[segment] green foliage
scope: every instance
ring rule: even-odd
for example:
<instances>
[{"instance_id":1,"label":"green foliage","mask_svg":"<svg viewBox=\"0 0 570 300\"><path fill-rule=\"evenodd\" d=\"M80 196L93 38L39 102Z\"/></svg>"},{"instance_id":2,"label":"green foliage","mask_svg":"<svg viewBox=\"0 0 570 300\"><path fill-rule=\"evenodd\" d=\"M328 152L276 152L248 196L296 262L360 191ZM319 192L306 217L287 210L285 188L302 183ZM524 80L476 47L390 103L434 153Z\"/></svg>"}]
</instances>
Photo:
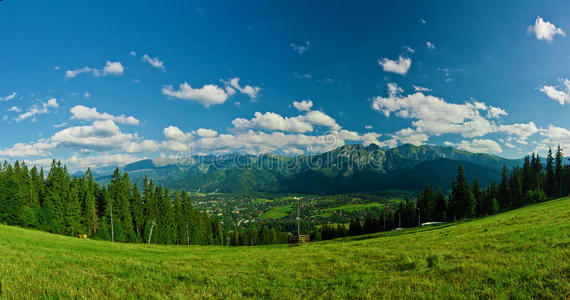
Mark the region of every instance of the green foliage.
<instances>
[{"instance_id":1,"label":"green foliage","mask_svg":"<svg viewBox=\"0 0 570 300\"><path fill-rule=\"evenodd\" d=\"M407 229L314 243L301 247L289 247L285 245L266 245L255 247L187 246L110 243L105 241L87 240L47 234L43 232L0 225L0 268L3 297L32 299L41 298L177 298L192 299L196 298L313 299L457 299L567 299L570 292L570 235L570 223L564 222L570 214L570 198L531 205L489 217L445 225Z\"/></svg>"},{"instance_id":2,"label":"green foliage","mask_svg":"<svg viewBox=\"0 0 570 300\"><path fill-rule=\"evenodd\" d=\"M184 192L174 194L174 202L167 189L154 185L152 181L145 180L142 197L137 185L132 184L128 175L116 169L108 186L99 187L94 181L92 173L90 169L81 177L71 177L65 166L54 160L46 179L42 170L38 171L34 166L30 171L24 163L15 162L13 166L5 162L0 168L0 223L40 229L54 233L72 236L85 234L89 237L93 238L123 242L138 242L147 241L152 223L156 223L151 242L165 244L221 244L227 231L219 222L193 208L189 196ZM270 238L271 243L276 239Z\"/></svg>"}]
</instances>

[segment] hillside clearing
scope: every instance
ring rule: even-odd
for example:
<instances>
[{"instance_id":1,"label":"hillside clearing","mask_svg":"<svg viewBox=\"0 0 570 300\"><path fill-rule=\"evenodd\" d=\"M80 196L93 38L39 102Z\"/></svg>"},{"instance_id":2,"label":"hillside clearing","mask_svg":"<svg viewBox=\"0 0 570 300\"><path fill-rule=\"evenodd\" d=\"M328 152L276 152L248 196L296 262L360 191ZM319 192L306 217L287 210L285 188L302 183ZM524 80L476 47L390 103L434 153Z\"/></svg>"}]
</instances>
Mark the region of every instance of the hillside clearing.
<instances>
[{"instance_id":1,"label":"hillside clearing","mask_svg":"<svg viewBox=\"0 0 570 300\"><path fill-rule=\"evenodd\" d=\"M315 243L308 246L291 248L285 245L245 247L193 246L169 246L113 243L93 240L83 240L13 227L0 226L0 269L3 296L9 298L56 298L60 297L115 298L234 298L243 297L266 298L561 298L570 298L570 197L529 206L497 215L468 222L369 235Z\"/></svg>"}]
</instances>

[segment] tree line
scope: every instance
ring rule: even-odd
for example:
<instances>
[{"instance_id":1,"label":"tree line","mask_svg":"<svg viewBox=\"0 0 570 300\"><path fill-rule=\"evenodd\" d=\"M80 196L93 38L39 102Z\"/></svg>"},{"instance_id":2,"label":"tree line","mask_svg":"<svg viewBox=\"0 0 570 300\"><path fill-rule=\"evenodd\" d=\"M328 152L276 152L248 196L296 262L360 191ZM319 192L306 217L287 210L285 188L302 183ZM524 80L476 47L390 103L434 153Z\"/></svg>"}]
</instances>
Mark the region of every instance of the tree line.
<instances>
[{"instance_id":1,"label":"tree line","mask_svg":"<svg viewBox=\"0 0 570 300\"><path fill-rule=\"evenodd\" d=\"M476 177L471 184L467 180L463 167L459 165L456 176L452 181L451 193L446 197L440 188L436 191L427 184L414 201L409 199L401 202L396 207L387 203L383 209L352 220L347 229L345 224L328 224L315 229L311 235L316 239L327 239L392 230L396 228L420 226L426 222L443 222L491 215L500 212L520 207L530 203L542 202L549 198L560 197L570 194L570 164L564 164L564 156L562 150L559 145L554 156L550 148L546 160L546 166L543 165L539 156L534 154L525 157L522 167L515 167L510 173L507 167L503 165L501 178L499 183L493 182L486 188L481 187Z\"/></svg>"},{"instance_id":2,"label":"tree line","mask_svg":"<svg viewBox=\"0 0 570 300\"><path fill-rule=\"evenodd\" d=\"M115 170L108 185L100 185L94 181L92 172L88 169L84 175L79 177L71 176L65 166L54 160L46 177L43 169L35 166L30 169L24 162L16 162L12 165L5 161L0 167L0 223L37 229L53 233L73 236L85 234L90 238L121 242L139 242L164 244L239 245L252 245L282 242L286 238L266 226L245 229L237 228L228 229L217 219L199 211L193 207L189 195L183 191L175 191L171 193L168 189L154 183L145 177L142 188L132 183L127 173L120 174L119 168Z\"/></svg>"}]
</instances>

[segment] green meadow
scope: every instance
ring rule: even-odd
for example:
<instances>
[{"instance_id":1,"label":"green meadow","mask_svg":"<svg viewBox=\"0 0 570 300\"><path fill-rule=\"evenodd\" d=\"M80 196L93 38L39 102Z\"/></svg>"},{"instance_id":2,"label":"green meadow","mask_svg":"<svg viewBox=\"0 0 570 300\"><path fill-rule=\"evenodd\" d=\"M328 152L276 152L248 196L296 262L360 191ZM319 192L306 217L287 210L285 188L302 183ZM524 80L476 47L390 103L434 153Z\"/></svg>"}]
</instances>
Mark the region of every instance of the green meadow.
<instances>
[{"instance_id":1,"label":"green meadow","mask_svg":"<svg viewBox=\"0 0 570 300\"><path fill-rule=\"evenodd\" d=\"M433 298L455 299L470 298L513 298L570 299L570 197L536 204L485 218L437 226L409 229L314 243L300 247L279 245L244 247L196 246L169 246L113 243L93 240L84 240L14 227L0 226L0 276L2 298L267 298L282 299L311 298L403 298L410 299Z\"/></svg>"},{"instance_id":2,"label":"green meadow","mask_svg":"<svg viewBox=\"0 0 570 300\"><path fill-rule=\"evenodd\" d=\"M263 213L259 216L259 219L279 219L288 216L291 211L293 207L293 204L289 204L284 206L274 207L267 211Z\"/></svg>"}]
</instances>

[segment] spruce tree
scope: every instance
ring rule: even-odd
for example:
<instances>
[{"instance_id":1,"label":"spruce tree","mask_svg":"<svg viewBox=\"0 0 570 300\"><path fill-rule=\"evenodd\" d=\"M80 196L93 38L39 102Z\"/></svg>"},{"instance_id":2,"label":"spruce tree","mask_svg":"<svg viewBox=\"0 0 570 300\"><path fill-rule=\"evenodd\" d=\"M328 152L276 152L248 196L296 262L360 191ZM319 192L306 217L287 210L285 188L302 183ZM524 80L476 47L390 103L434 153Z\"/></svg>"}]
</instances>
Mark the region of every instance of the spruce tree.
<instances>
[{"instance_id":1,"label":"spruce tree","mask_svg":"<svg viewBox=\"0 0 570 300\"><path fill-rule=\"evenodd\" d=\"M556 181L554 166L554 159L552 155L552 149L549 147L546 164L546 170L545 189L548 196L552 196L555 195Z\"/></svg>"}]
</instances>

